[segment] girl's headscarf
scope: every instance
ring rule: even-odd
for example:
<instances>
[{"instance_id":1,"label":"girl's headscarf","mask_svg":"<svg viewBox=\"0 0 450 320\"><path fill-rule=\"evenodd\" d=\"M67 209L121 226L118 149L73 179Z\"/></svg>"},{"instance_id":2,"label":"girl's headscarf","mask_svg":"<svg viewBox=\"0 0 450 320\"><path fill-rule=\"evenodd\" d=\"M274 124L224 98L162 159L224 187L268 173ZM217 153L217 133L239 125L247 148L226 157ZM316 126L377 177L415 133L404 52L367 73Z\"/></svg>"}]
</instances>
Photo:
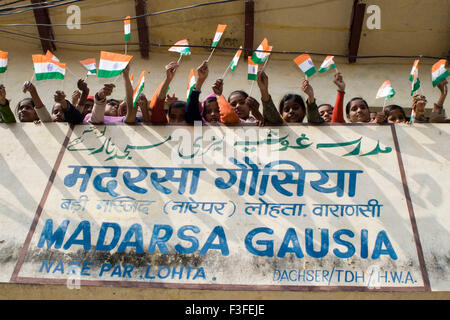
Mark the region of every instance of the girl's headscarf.
<instances>
[{"instance_id":1,"label":"girl's headscarf","mask_svg":"<svg viewBox=\"0 0 450 320\"><path fill-rule=\"evenodd\" d=\"M207 100L211 98L216 98L216 95L213 93L207 96L207 97L203 99L201 106L201 113L202 121L203 123L207 123L207 122L204 115L205 111L205 105ZM219 122L221 122L220 120L219 118Z\"/></svg>"}]
</instances>

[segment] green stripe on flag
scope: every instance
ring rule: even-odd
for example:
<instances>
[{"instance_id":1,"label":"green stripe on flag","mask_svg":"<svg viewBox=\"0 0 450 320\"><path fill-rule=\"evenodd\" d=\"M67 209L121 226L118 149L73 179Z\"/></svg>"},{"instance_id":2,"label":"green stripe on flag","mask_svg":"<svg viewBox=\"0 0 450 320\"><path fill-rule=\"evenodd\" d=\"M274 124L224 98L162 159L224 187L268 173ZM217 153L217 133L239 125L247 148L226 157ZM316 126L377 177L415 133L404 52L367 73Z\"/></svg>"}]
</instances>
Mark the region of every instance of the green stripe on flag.
<instances>
[{"instance_id":1,"label":"green stripe on flag","mask_svg":"<svg viewBox=\"0 0 450 320\"><path fill-rule=\"evenodd\" d=\"M255 74L248 74L248 80L255 80L253 81L257 80L257 75Z\"/></svg>"},{"instance_id":2,"label":"green stripe on flag","mask_svg":"<svg viewBox=\"0 0 450 320\"><path fill-rule=\"evenodd\" d=\"M321 73L323 73L336 68L335 64L331 64L330 66L323 68L319 68L318 72Z\"/></svg>"},{"instance_id":3,"label":"green stripe on flag","mask_svg":"<svg viewBox=\"0 0 450 320\"><path fill-rule=\"evenodd\" d=\"M125 42L129 42L131 37L131 34L125 34Z\"/></svg>"},{"instance_id":4,"label":"green stripe on flag","mask_svg":"<svg viewBox=\"0 0 450 320\"><path fill-rule=\"evenodd\" d=\"M36 75L36 79L37 81L53 79L57 79L64 80L64 75L58 72L53 72L49 73L37 73Z\"/></svg>"},{"instance_id":5,"label":"green stripe on flag","mask_svg":"<svg viewBox=\"0 0 450 320\"><path fill-rule=\"evenodd\" d=\"M447 71L445 71L445 72L436 78L432 83L433 83L433 87L435 87L449 76L450 76L450 73Z\"/></svg>"},{"instance_id":6,"label":"green stripe on flag","mask_svg":"<svg viewBox=\"0 0 450 320\"><path fill-rule=\"evenodd\" d=\"M418 90L420 87L420 80L418 77L416 82L415 82L411 92L411 96L413 96L414 92Z\"/></svg>"},{"instance_id":7,"label":"green stripe on flag","mask_svg":"<svg viewBox=\"0 0 450 320\"><path fill-rule=\"evenodd\" d=\"M304 73L309 77L316 73L316 69L314 67L309 69Z\"/></svg>"},{"instance_id":8,"label":"green stripe on flag","mask_svg":"<svg viewBox=\"0 0 450 320\"><path fill-rule=\"evenodd\" d=\"M116 70L112 71L102 70L100 69L98 72L98 78L112 78L117 76L121 74L123 70Z\"/></svg>"},{"instance_id":9,"label":"green stripe on flag","mask_svg":"<svg viewBox=\"0 0 450 320\"><path fill-rule=\"evenodd\" d=\"M7 68L8 67L0 67L0 74L6 72Z\"/></svg>"}]
</instances>

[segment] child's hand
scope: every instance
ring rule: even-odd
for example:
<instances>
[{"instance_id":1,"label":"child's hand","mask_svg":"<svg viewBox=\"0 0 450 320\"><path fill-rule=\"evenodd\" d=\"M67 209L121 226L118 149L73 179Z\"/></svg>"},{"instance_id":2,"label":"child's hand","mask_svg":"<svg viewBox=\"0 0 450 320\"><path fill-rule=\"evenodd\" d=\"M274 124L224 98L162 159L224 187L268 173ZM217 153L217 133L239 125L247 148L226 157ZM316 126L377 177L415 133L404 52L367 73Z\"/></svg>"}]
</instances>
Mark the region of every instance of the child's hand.
<instances>
[{"instance_id":1,"label":"child's hand","mask_svg":"<svg viewBox=\"0 0 450 320\"><path fill-rule=\"evenodd\" d=\"M301 87L304 93L308 95L308 100L309 102L313 102L314 100L314 92L312 86L310 85L308 80L304 79L303 79Z\"/></svg>"},{"instance_id":2,"label":"child's hand","mask_svg":"<svg viewBox=\"0 0 450 320\"><path fill-rule=\"evenodd\" d=\"M335 73L334 77L334 81L333 81L338 88L339 91L344 92L345 92L345 81L344 83L342 75L339 71L339 73Z\"/></svg>"},{"instance_id":3,"label":"child's hand","mask_svg":"<svg viewBox=\"0 0 450 320\"><path fill-rule=\"evenodd\" d=\"M26 81L24 84L23 89L23 93L31 92L30 93L37 91L36 90L36 89L34 85L29 81Z\"/></svg>"},{"instance_id":4,"label":"child's hand","mask_svg":"<svg viewBox=\"0 0 450 320\"><path fill-rule=\"evenodd\" d=\"M415 94L413 97L413 104L412 108L415 112L417 117L423 115L425 112L425 107L427 103L426 97L422 95L419 94Z\"/></svg>"},{"instance_id":5,"label":"child's hand","mask_svg":"<svg viewBox=\"0 0 450 320\"><path fill-rule=\"evenodd\" d=\"M147 97L142 93L139 97L137 103L139 107L140 107L142 111L147 109L149 104L148 101Z\"/></svg>"},{"instance_id":6,"label":"child's hand","mask_svg":"<svg viewBox=\"0 0 450 320\"><path fill-rule=\"evenodd\" d=\"M172 96L168 95L167 95L166 99L166 103L169 105L170 105L175 102L179 100L178 99L175 95L175 92Z\"/></svg>"},{"instance_id":7,"label":"child's hand","mask_svg":"<svg viewBox=\"0 0 450 320\"><path fill-rule=\"evenodd\" d=\"M176 71L179 66L179 65L177 62L173 61L174 62L171 62L165 67L166 71L166 76L167 80L172 81L175 75Z\"/></svg>"},{"instance_id":8,"label":"child's hand","mask_svg":"<svg viewBox=\"0 0 450 320\"><path fill-rule=\"evenodd\" d=\"M77 83L77 85L78 89L82 91L82 92L89 91L88 85L87 84L83 79L79 79Z\"/></svg>"},{"instance_id":9,"label":"child's hand","mask_svg":"<svg viewBox=\"0 0 450 320\"><path fill-rule=\"evenodd\" d=\"M204 82L208 76L209 72L208 63L207 61L203 61L203 63L197 68L198 78L197 82Z\"/></svg>"},{"instance_id":10,"label":"child's hand","mask_svg":"<svg viewBox=\"0 0 450 320\"><path fill-rule=\"evenodd\" d=\"M106 98L106 97L111 95L113 90L115 87L115 85L113 84L105 84L104 87L97 92L97 96L99 100L102 100Z\"/></svg>"},{"instance_id":11,"label":"child's hand","mask_svg":"<svg viewBox=\"0 0 450 320\"><path fill-rule=\"evenodd\" d=\"M217 79L214 84L212 88L213 91L216 96L221 96L223 91L223 79Z\"/></svg>"},{"instance_id":12,"label":"child's hand","mask_svg":"<svg viewBox=\"0 0 450 320\"><path fill-rule=\"evenodd\" d=\"M75 90L72 94L72 105L77 105L78 102L81 97L81 92L77 90Z\"/></svg>"},{"instance_id":13,"label":"child's hand","mask_svg":"<svg viewBox=\"0 0 450 320\"><path fill-rule=\"evenodd\" d=\"M63 91L59 91L59 90L55 92L54 97L54 101L57 103L61 103L61 104L65 102L66 95L65 94Z\"/></svg>"},{"instance_id":14,"label":"child's hand","mask_svg":"<svg viewBox=\"0 0 450 320\"><path fill-rule=\"evenodd\" d=\"M383 112L377 112L377 113L374 120L373 119L372 123L382 124L386 122L386 113L382 111Z\"/></svg>"},{"instance_id":15,"label":"child's hand","mask_svg":"<svg viewBox=\"0 0 450 320\"><path fill-rule=\"evenodd\" d=\"M0 104L2 105L6 104L6 90L4 85L2 84L0 84Z\"/></svg>"},{"instance_id":16,"label":"child's hand","mask_svg":"<svg viewBox=\"0 0 450 320\"><path fill-rule=\"evenodd\" d=\"M438 89L441 91L441 95L446 96L448 91L448 90L447 86L448 82L445 78L442 82L437 85Z\"/></svg>"},{"instance_id":17,"label":"child's hand","mask_svg":"<svg viewBox=\"0 0 450 320\"><path fill-rule=\"evenodd\" d=\"M258 71L257 76L257 83L261 91L267 92L268 90L269 82L268 77L264 70L260 70L262 71Z\"/></svg>"},{"instance_id":18,"label":"child's hand","mask_svg":"<svg viewBox=\"0 0 450 320\"><path fill-rule=\"evenodd\" d=\"M259 111L259 102L255 99L249 96L249 97L246 98L246 102L249 107L249 108L253 115L254 114Z\"/></svg>"}]
</instances>

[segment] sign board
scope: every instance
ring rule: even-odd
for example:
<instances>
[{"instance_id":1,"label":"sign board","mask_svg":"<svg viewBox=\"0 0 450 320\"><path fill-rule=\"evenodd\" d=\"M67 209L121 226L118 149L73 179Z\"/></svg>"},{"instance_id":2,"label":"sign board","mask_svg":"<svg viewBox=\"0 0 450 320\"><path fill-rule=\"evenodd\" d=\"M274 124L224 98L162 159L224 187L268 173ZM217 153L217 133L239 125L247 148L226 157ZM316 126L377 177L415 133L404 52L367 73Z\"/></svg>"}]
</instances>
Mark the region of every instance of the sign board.
<instances>
[{"instance_id":1,"label":"sign board","mask_svg":"<svg viewBox=\"0 0 450 320\"><path fill-rule=\"evenodd\" d=\"M0 244L1 282L77 285L126 286L231 290L449 290L450 283L447 260L449 249L449 218L443 214L450 205L444 194L448 187L450 150L448 146L449 130L447 125L401 126L284 126L280 127L170 126L82 125L71 128L63 124L1 126L0 130L8 147L1 149L0 222L3 240Z\"/></svg>"}]
</instances>

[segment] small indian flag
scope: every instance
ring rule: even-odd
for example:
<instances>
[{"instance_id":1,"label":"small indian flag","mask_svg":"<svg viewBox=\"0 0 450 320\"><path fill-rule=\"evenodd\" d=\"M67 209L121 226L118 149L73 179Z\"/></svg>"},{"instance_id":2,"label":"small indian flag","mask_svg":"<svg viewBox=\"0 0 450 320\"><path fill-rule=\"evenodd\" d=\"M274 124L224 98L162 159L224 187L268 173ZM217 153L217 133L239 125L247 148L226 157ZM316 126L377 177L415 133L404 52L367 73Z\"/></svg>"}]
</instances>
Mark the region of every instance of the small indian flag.
<instances>
[{"instance_id":1,"label":"small indian flag","mask_svg":"<svg viewBox=\"0 0 450 320\"><path fill-rule=\"evenodd\" d=\"M224 25L220 24L218 26L213 40L212 47L216 47L218 44L227 26L228 25Z\"/></svg>"},{"instance_id":2,"label":"small indian flag","mask_svg":"<svg viewBox=\"0 0 450 320\"><path fill-rule=\"evenodd\" d=\"M60 62L60 61L51 51L47 50L45 57L49 60L51 61Z\"/></svg>"},{"instance_id":3,"label":"small indian flag","mask_svg":"<svg viewBox=\"0 0 450 320\"><path fill-rule=\"evenodd\" d=\"M229 66L230 66L231 71L234 72L238 64L240 57L242 53L242 46L240 46L239 50L237 52L234 57Z\"/></svg>"},{"instance_id":4,"label":"small indian flag","mask_svg":"<svg viewBox=\"0 0 450 320\"><path fill-rule=\"evenodd\" d=\"M415 60L415 61L412 68L409 79L412 83L411 88L411 96L413 96L414 92L418 90L420 87L420 80L418 76L418 68L419 60Z\"/></svg>"},{"instance_id":5,"label":"small indian flag","mask_svg":"<svg viewBox=\"0 0 450 320\"><path fill-rule=\"evenodd\" d=\"M379 89L376 96L376 99L382 98L386 98L387 99L392 98L395 94L395 92L389 80L386 80Z\"/></svg>"},{"instance_id":6,"label":"small indian flag","mask_svg":"<svg viewBox=\"0 0 450 320\"><path fill-rule=\"evenodd\" d=\"M134 74L132 73L130 77L130 81L133 86L134 84Z\"/></svg>"},{"instance_id":7,"label":"small indian flag","mask_svg":"<svg viewBox=\"0 0 450 320\"><path fill-rule=\"evenodd\" d=\"M127 66L133 57L133 56L114 53L111 52L101 51L98 74L98 78L112 78L117 76L121 74L122 72Z\"/></svg>"},{"instance_id":8,"label":"small indian flag","mask_svg":"<svg viewBox=\"0 0 450 320\"><path fill-rule=\"evenodd\" d=\"M95 75L97 72L96 59L94 58L91 58L80 61L80 62L88 71L87 75Z\"/></svg>"},{"instance_id":9,"label":"small indian flag","mask_svg":"<svg viewBox=\"0 0 450 320\"><path fill-rule=\"evenodd\" d=\"M138 100L144 88L145 76L145 71L142 71L141 75L140 75L138 83L133 93L133 108L135 107Z\"/></svg>"},{"instance_id":10,"label":"small indian flag","mask_svg":"<svg viewBox=\"0 0 450 320\"><path fill-rule=\"evenodd\" d=\"M125 42L129 42L131 37L131 25L130 16L127 16L124 21L124 30Z\"/></svg>"},{"instance_id":11,"label":"small indian flag","mask_svg":"<svg viewBox=\"0 0 450 320\"><path fill-rule=\"evenodd\" d=\"M8 52L6 52L0 51L0 74L6 72L8 63Z\"/></svg>"},{"instance_id":12,"label":"small indian flag","mask_svg":"<svg viewBox=\"0 0 450 320\"><path fill-rule=\"evenodd\" d=\"M189 46L188 40L184 39L177 42L173 46L168 49L168 51L174 52L178 52L179 54L183 56L190 55L191 53Z\"/></svg>"},{"instance_id":13,"label":"small indian flag","mask_svg":"<svg viewBox=\"0 0 450 320\"><path fill-rule=\"evenodd\" d=\"M447 60L443 59L442 59L432 66L432 81L433 87L435 87L449 76L450 74L446 69L445 67Z\"/></svg>"},{"instance_id":14,"label":"small indian flag","mask_svg":"<svg viewBox=\"0 0 450 320\"><path fill-rule=\"evenodd\" d=\"M333 59L334 59L334 56L327 56L324 60L322 64L318 70L319 73L323 73L330 70L331 69L335 69L336 67L336 66Z\"/></svg>"},{"instance_id":15,"label":"small indian flag","mask_svg":"<svg viewBox=\"0 0 450 320\"><path fill-rule=\"evenodd\" d=\"M194 89L196 84L195 72L194 69L191 69L189 75L187 89L187 102L189 102L189 98L191 93Z\"/></svg>"},{"instance_id":16,"label":"small indian flag","mask_svg":"<svg viewBox=\"0 0 450 320\"><path fill-rule=\"evenodd\" d=\"M252 59L252 57L248 57L248 80L253 80L253 81L257 80L258 66Z\"/></svg>"},{"instance_id":17,"label":"small indian flag","mask_svg":"<svg viewBox=\"0 0 450 320\"><path fill-rule=\"evenodd\" d=\"M65 76L66 64L55 61L49 61L45 55L32 55L33 62L33 66L37 82L38 81L43 80L54 79L58 79L63 80Z\"/></svg>"},{"instance_id":18,"label":"small indian flag","mask_svg":"<svg viewBox=\"0 0 450 320\"><path fill-rule=\"evenodd\" d=\"M294 59L295 64L307 75L305 76L311 76L316 73L316 70L311 58L308 54L302 54L300 55Z\"/></svg>"},{"instance_id":19,"label":"small indian flag","mask_svg":"<svg viewBox=\"0 0 450 320\"><path fill-rule=\"evenodd\" d=\"M271 49L272 51L272 46L270 46L269 47L267 38L264 38L264 39L258 47L251 57L253 62L257 64L261 64L264 63L269 57ZM265 51L266 52L261 52L261 51Z\"/></svg>"}]
</instances>

